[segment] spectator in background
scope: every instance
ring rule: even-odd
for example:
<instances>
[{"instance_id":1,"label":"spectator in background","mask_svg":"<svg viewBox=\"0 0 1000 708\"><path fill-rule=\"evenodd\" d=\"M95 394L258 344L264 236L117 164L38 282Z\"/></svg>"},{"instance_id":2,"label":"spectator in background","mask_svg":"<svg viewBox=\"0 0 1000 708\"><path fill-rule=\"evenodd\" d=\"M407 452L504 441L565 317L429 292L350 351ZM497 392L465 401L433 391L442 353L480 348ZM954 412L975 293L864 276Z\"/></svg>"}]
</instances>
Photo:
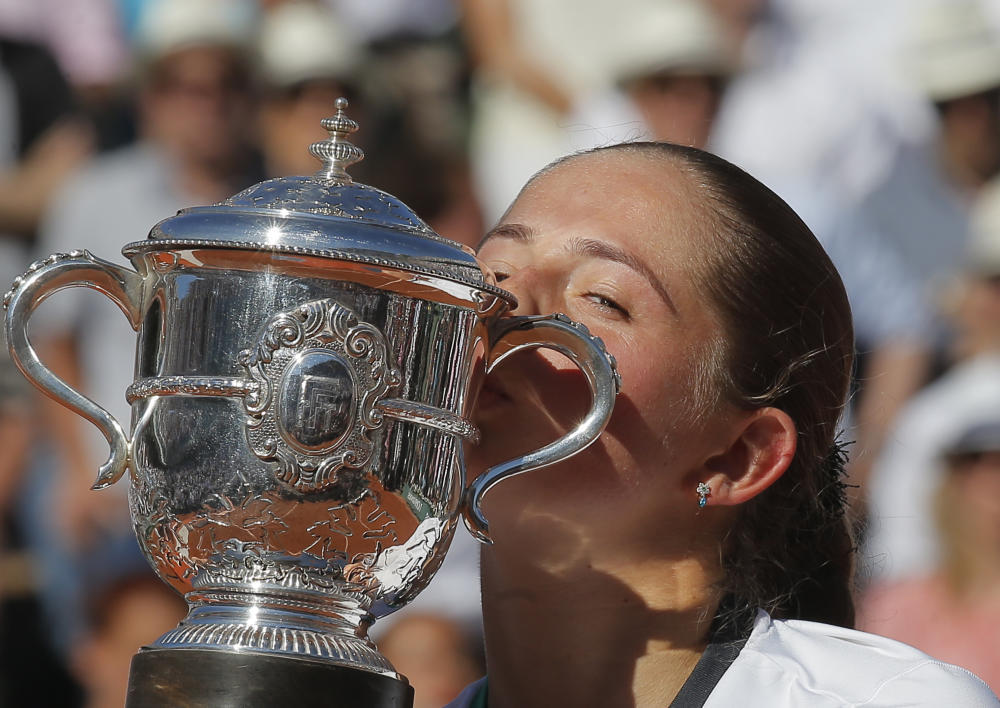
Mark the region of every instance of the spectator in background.
<instances>
[{"instance_id":1,"label":"spectator in background","mask_svg":"<svg viewBox=\"0 0 1000 708\"><path fill-rule=\"evenodd\" d=\"M643 13L622 16L617 24L614 36L608 38L607 69L612 85L595 92L580 102L570 120L575 148L585 149L607 143L638 139L666 141L701 148L707 145L728 77L735 67L735 54L717 18L698 0L674 0L665 3L652 5Z\"/></svg>"},{"instance_id":2,"label":"spectator in background","mask_svg":"<svg viewBox=\"0 0 1000 708\"><path fill-rule=\"evenodd\" d=\"M27 266L28 254L41 218L55 191L67 176L89 156L92 148L92 135L86 123L78 118L71 88L50 53L43 46L0 35L0 289L4 289ZM14 367L8 356L4 335L0 331L0 448L6 452L0 459L0 519L6 519L10 498L18 483L30 435L30 388ZM0 522L0 541L6 531Z\"/></svg>"},{"instance_id":3,"label":"spectator in background","mask_svg":"<svg viewBox=\"0 0 1000 708\"><path fill-rule=\"evenodd\" d=\"M129 42L125 0L0 0L0 26L6 33L43 44L50 49L73 89L81 110L92 124L99 150L118 148L134 138L134 118L125 86L129 77ZM50 88L44 82L33 87L36 92L43 94Z\"/></svg>"},{"instance_id":4,"label":"spectator in background","mask_svg":"<svg viewBox=\"0 0 1000 708\"><path fill-rule=\"evenodd\" d=\"M50 48L64 74L86 100L91 92L109 88L124 78L124 71L127 67L128 52L118 7L118 0L34 0L28 3L21 0L0 0L0 24L6 36L16 36L23 40L37 42Z\"/></svg>"},{"instance_id":5,"label":"spectator in background","mask_svg":"<svg viewBox=\"0 0 1000 708\"><path fill-rule=\"evenodd\" d=\"M631 0L615 6L572 0L462 0L462 26L475 66L470 151L477 191L488 223L494 223L511 202L522 184L537 170L568 150L567 118L579 99L607 85L604 49L608 28L617 24L619 19L648 6L647 0Z\"/></svg>"},{"instance_id":6,"label":"spectator in background","mask_svg":"<svg viewBox=\"0 0 1000 708\"><path fill-rule=\"evenodd\" d=\"M131 659L138 650L178 624L186 613L186 604L176 592L157 578L146 566L122 570L110 581L97 582L96 588L89 588L86 635L72 648L72 671L84 690L84 708L120 708L125 704Z\"/></svg>"},{"instance_id":7,"label":"spectator in background","mask_svg":"<svg viewBox=\"0 0 1000 708\"><path fill-rule=\"evenodd\" d=\"M458 31L458 2L450 0L325 0L339 22L347 28L356 42L364 44L369 50L365 80L381 100L393 106L405 106L405 128L422 145L434 152L464 150L466 139L466 86L469 70Z\"/></svg>"},{"instance_id":8,"label":"spectator in background","mask_svg":"<svg viewBox=\"0 0 1000 708\"><path fill-rule=\"evenodd\" d=\"M12 35L0 17L0 141L0 292L26 267L40 217L67 175L91 154L93 139L88 125L77 118L77 109L70 86L47 48ZM4 334L0 330L0 705L65 704L73 695L72 681L47 640L39 607L33 559L18 534L15 520L18 496L23 483L32 434L37 427L36 397L9 357Z\"/></svg>"},{"instance_id":9,"label":"spectator in background","mask_svg":"<svg viewBox=\"0 0 1000 708\"><path fill-rule=\"evenodd\" d=\"M523 181L548 161L567 152L621 141L650 138L703 146L710 130L726 77L735 65L730 39L712 13L698 0L624 0L618 3L534 2L527 0L463 0L463 24L476 66L471 151L477 186L489 222L502 214Z\"/></svg>"},{"instance_id":10,"label":"spectator in background","mask_svg":"<svg viewBox=\"0 0 1000 708\"><path fill-rule=\"evenodd\" d=\"M772 0L768 1L713 0L713 5L723 7L734 36L744 36L744 71L730 82L710 145L713 150L751 171L788 200L813 229L834 260L847 286L857 323L857 389L845 425L852 440L850 480L863 489L888 428L901 406L926 381L932 357L933 307L926 295L924 282L881 230L882 224L863 208L868 194L884 179L902 145L920 141L928 130L927 110L898 67L898 53L905 42L906 21L917 3L907 0L816 2L809 0ZM851 487L855 513L863 518L864 492ZM906 203L896 203L894 210L910 210ZM911 192L906 199L920 201L923 197Z\"/></svg>"},{"instance_id":11,"label":"spectator in background","mask_svg":"<svg viewBox=\"0 0 1000 708\"><path fill-rule=\"evenodd\" d=\"M368 52L352 38L352 29L324 5L306 0L275 3L263 17L258 46L259 72L264 90L259 123L259 141L268 177L314 173L319 165L307 149L311 143L328 137L320 122L333 113L334 100L342 95L351 101L350 114L361 126L353 141L366 152L366 159L351 169L353 178L389 192L403 200L439 234L473 246L483 231L481 216L471 188L464 156L455 151L446 137L428 143L417 129L413 101L397 105L376 86L369 86ZM387 61L384 68L402 67ZM439 126L446 133L448 124Z\"/></svg>"},{"instance_id":12,"label":"spectator in background","mask_svg":"<svg viewBox=\"0 0 1000 708\"><path fill-rule=\"evenodd\" d=\"M308 152L309 144L329 137L319 122L333 114L335 99L345 96L351 103L350 115L361 125L361 132L355 140L363 144L366 133L363 102L358 91L359 77L364 58L364 48L355 42L348 28L336 21L328 8L316 2L296 0L275 5L263 16L258 36L258 74L263 88L258 134L265 170L269 177L312 174L318 170L319 162Z\"/></svg>"},{"instance_id":13,"label":"spectator in background","mask_svg":"<svg viewBox=\"0 0 1000 708\"><path fill-rule=\"evenodd\" d=\"M932 520L941 540L942 554L939 565L928 574L874 587L864 597L859 609L859 628L905 642L940 659L966 668L978 675L996 692L1000 689L1000 638L993 629L1000 623L1000 397L992 408L965 418L965 425L958 436L945 446L939 462L943 472L933 496Z\"/></svg>"},{"instance_id":14,"label":"spectator in background","mask_svg":"<svg viewBox=\"0 0 1000 708\"><path fill-rule=\"evenodd\" d=\"M997 296L1000 277L1000 183L994 182L977 201L972 216L972 234L967 245L963 277L953 284L944 297L945 309L954 321L955 336L951 343L950 359L957 361L966 361L988 352L1000 352L1000 300Z\"/></svg>"},{"instance_id":15,"label":"spectator in background","mask_svg":"<svg viewBox=\"0 0 1000 708\"><path fill-rule=\"evenodd\" d=\"M719 10L730 37L744 40L739 46L741 72L729 83L710 145L712 150L769 181L780 180L785 183L804 180L851 210L884 177L901 143L923 141L931 130L929 111L900 62L910 18L927 0L842 0L818 3L814 0L705 0Z\"/></svg>"},{"instance_id":16,"label":"spectator in background","mask_svg":"<svg viewBox=\"0 0 1000 708\"><path fill-rule=\"evenodd\" d=\"M481 648L481 632L470 633L446 615L438 613L432 614L404 610L405 616L395 621L378 643L379 648L394 667L407 678L414 690L414 708L439 708L454 699L466 685L483 675L485 668Z\"/></svg>"},{"instance_id":17,"label":"spectator in background","mask_svg":"<svg viewBox=\"0 0 1000 708\"><path fill-rule=\"evenodd\" d=\"M10 36L0 30L0 231L22 242L30 242L53 192L67 174L88 157L93 146L93 137L88 125L80 117L79 106L72 87L49 51L42 45ZM15 275L9 271L19 266L15 262L0 263L0 276Z\"/></svg>"},{"instance_id":18,"label":"spectator in background","mask_svg":"<svg viewBox=\"0 0 1000 708\"><path fill-rule=\"evenodd\" d=\"M670 4L655 7L648 15L629 18L634 31L623 33L619 56L611 61L616 78L641 115L653 139L702 148L706 147L728 76L734 65L734 57L715 18L700 3L676 1Z\"/></svg>"},{"instance_id":19,"label":"spectator in background","mask_svg":"<svg viewBox=\"0 0 1000 708\"><path fill-rule=\"evenodd\" d=\"M960 358L957 364L915 396L901 412L874 467L868 496L871 513L869 537L865 551L873 582L889 582L929 573L946 562L933 520L933 497L943 475L941 460L945 450L966 429L984 416L1000 412L1000 233L1000 200L996 195L976 207L972 239L966 251L964 269L960 279L952 284L950 314L956 332L954 356Z\"/></svg>"},{"instance_id":20,"label":"spectator in background","mask_svg":"<svg viewBox=\"0 0 1000 708\"><path fill-rule=\"evenodd\" d=\"M981 3L976 0L936 0L917 13L907 54L911 73L921 94L932 104L937 121L936 132L928 143L901 150L890 172L860 203L863 215L900 256L907 268L925 287L926 308L938 315L939 323L934 344L946 367L949 330L940 313L943 290L961 270L965 245L969 237L971 206L983 188L1000 170L1000 32L992 27Z\"/></svg>"},{"instance_id":21,"label":"spectator in background","mask_svg":"<svg viewBox=\"0 0 1000 708\"><path fill-rule=\"evenodd\" d=\"M453 29L457 21L457 11L453 0L384 0L374 3L369 0L322 0L333 10L335 14L351 27L356 39L368 45L380 43L395 37L428 38L440 36ZM283 0L262 0L266 3Z\"/></svg>"},{"instance_id":22,"label":"spectator in background","mask_svg":"<svg viewBox=\"0 0 1000 708\"><path fill-rule=\"evenodd\" d=\"M101 157L83 168L59 193L45 219L39 250L42 254L86 248L101 257L116 260L123 244L143 238L157 221L187 206L217 202L257 179L246 138L253 121L250 74L246 54L249 37L248 4L235 1L161 0L149 6L140 36L137 97L141 139L138 143ZM54 404L46 404L52 420L45 446L39 447L39 464L45 457L52 471L44 489L37 490L26 518L38 551L54 626L64 644L81 632L77 565L85 563L89 549L114 545L126 556L137 553L122 488L97 494L89 490L97 465L107 457L106 443L95 428ZM106 407L127 427L130 412L122 397L133 371L135 336L118 310L103 297L79 289L53 297L41 305L34 320L41 357L61 377Z\"/></svg>"}]
</instances>

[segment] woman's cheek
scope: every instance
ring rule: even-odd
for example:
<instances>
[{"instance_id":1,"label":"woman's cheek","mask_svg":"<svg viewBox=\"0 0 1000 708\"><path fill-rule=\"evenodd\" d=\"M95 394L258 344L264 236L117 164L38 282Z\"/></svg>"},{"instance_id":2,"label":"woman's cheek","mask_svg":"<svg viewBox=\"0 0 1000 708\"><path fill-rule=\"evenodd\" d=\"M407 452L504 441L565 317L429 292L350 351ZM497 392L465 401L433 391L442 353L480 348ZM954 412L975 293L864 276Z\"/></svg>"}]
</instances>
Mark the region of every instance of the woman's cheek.
<instances>
[{"instance_id":1,"label":"woman's cheek","mask_svg":"<svg viewBox=\"0 0 1000 708\"><path fill-rule=\"evenodd\" d=\"M651 430L673 428L679 419L687 415L693 415L694 410L684 410L693 405L694 373L690 368L664 354L658 355L652 344L648 342L625 343L620 357L615 353L623 386L616 405L615 418L616 425L630 427L635 430Z\"/></svg>"}]
</instances>

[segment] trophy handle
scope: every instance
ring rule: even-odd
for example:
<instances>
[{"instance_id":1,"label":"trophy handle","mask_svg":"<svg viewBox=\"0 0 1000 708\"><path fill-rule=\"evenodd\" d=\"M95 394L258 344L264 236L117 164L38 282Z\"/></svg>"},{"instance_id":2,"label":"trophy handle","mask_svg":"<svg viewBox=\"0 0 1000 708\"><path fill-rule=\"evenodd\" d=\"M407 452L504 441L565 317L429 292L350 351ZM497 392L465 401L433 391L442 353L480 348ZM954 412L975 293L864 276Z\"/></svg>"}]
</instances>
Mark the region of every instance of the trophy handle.
<instances>
[{"instance_id":1,"label":"trophy handle","mask_svg":"<svg viewBox=\"0 0 1000 708\"><path fill-rule=\"evenodd\" d=\"M125 471L130 455L130 443L120 424L104 409L72 388L52 373L40 360L27 337L28 320L39 303L56 291L71 287L87 287L107 295L126 315L132 328L137 330L141 321L140 305L143 279L138 273L110 262L95 257L87 251L79 250L65 254L59 253L32 264L24 274L15 279L3 302L6 311L5 328L8 345L13 362L30 382L48 396L94 424L108 440L111 450L109 459L100 466L94 489L101 489L117 481Z\"/></svg>"},{"instance_id":2,"label":"trophy handle","mask_svg":"<svg viewBox=\"0 0 1000 708\"><path fill-rule=\"evenodd\" d=\"M514 352L535 348L552 349L566 356L582 370L591 389L592 403L590 412L575 428L562 437L535 451L489 468L471 483L464 494L463 511L465 523L474 537L486 544L491 543L488 523L481 509L482 496L504 478L560 462L583 450L597 439L609 421L621 383L614 358L607 350L600 339L591 335L586 327L561 314L542 316L507 317L497 320L490 332L492 345L487 362L487 374Z\"/></svg>"}]
</instances>

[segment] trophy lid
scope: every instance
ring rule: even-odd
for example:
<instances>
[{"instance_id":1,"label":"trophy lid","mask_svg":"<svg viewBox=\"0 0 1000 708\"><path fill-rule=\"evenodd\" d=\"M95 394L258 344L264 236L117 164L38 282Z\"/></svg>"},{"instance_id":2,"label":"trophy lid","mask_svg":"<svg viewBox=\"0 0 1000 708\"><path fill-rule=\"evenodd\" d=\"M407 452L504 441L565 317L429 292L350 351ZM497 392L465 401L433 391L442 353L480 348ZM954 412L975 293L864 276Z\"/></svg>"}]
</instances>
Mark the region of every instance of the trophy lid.
<instances>
[{"instance_id":1,"label":"trophy lid","mask_svg":"<svg viewBox=\"0 0 1000 708\"><path fill-rule=\"evenodd\" d=\"M126 244L122 251L126 257L166 248L225 248L311 255L437 276L488 291L514 304L513 295L487 282L473 249L438 235L399 199L376 188L353 182L346 168L364 158L364 152L345 138L358 129L358 124L346 115L347 99L336 100L336 115L321 122L331 135L329 139L312 144L308 150L324 164L320 170L311 176L281 177L260 182L215 205L186 208L155 225L146 240Z\"/></svg>"}]
</instances>

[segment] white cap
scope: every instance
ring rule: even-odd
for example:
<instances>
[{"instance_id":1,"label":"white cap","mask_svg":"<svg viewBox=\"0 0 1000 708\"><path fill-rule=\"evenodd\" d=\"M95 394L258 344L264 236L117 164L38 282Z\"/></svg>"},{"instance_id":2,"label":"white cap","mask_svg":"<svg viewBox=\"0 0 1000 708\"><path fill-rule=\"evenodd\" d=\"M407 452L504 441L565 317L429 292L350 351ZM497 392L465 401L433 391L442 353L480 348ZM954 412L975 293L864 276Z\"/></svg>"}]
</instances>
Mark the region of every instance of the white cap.
<instances>
[{"instance_id":1,"label":"white cap","mask_svg":"<svg viewBox=\"0 0 1000 708\"><path fill-rule=\"evenodd\" d=\"M247 49L251 42L256 14L256 4L251 0L152 0L143 11L139 21L137 40L137 46L142 58L148 61L155 60L171 52L194 46L229 46L239 49Z\"/></svg>"},{"instance_id":2,"label":"white cap","mask_svg":"<svg viewBox=\"0 0 1000 708\"><path fill-rule=\"evenodd\" d=\"M944 450L945 454L950 456L973 453L1000 452L1000 416L994 411L992 415L988 414L977 416L975 420L969 421L949 443Z\"/></svg>"},{"instance_id":3,"label":"white cap","mask_svg":"<svg viewBox=\"0 0 1000 708\"><path fill-rule=\"evenodd\" d=\"M972 214L970 237L966 247L965 262L967 271L991 276L1000 274L1000 184L986 187L977 201Z\"/></svg>"},{"instance_id":4,"label":"white cap","mask_svg":"<svg viewBox=\"0 0 1000 708\"><path fill-rule=\"evenodd\" d=\"M1000 38L977 0L939 0L924 7L918 17L913 44L914 66L920 88L932 101L945 101L971 95L1000 86Z\"/></svg>"},{"instance_id":5,"label":"white cap","mask_svg":"<svg viewBox=\"0 0 1000 708\"><path fill-rule=\"evenodd\" d=\"M609 34L608 62L613 80L620 82L664 72L695 73L726 75L733 70L732 56L727 49L725 37L717 19L701 3L690 0L670 0L669 2L653 3L642 12L633 13L622 19Z\"/></svg>"},{"instance_id":6,"label":"white cap","mask_svg":"<svg viewBox=\"0 0 1000 708\"><path fill-rule=\"evenodd\" d=\"M360 66L363 54L360 46L341 23L336 22L329 8L313 2L296 1L283 4L266 15L261 26L258 44L258 58L263 79L272 86L290 86L300 82L315 79L328 79L350 80Z\"/></svg>"}]
</instances>

